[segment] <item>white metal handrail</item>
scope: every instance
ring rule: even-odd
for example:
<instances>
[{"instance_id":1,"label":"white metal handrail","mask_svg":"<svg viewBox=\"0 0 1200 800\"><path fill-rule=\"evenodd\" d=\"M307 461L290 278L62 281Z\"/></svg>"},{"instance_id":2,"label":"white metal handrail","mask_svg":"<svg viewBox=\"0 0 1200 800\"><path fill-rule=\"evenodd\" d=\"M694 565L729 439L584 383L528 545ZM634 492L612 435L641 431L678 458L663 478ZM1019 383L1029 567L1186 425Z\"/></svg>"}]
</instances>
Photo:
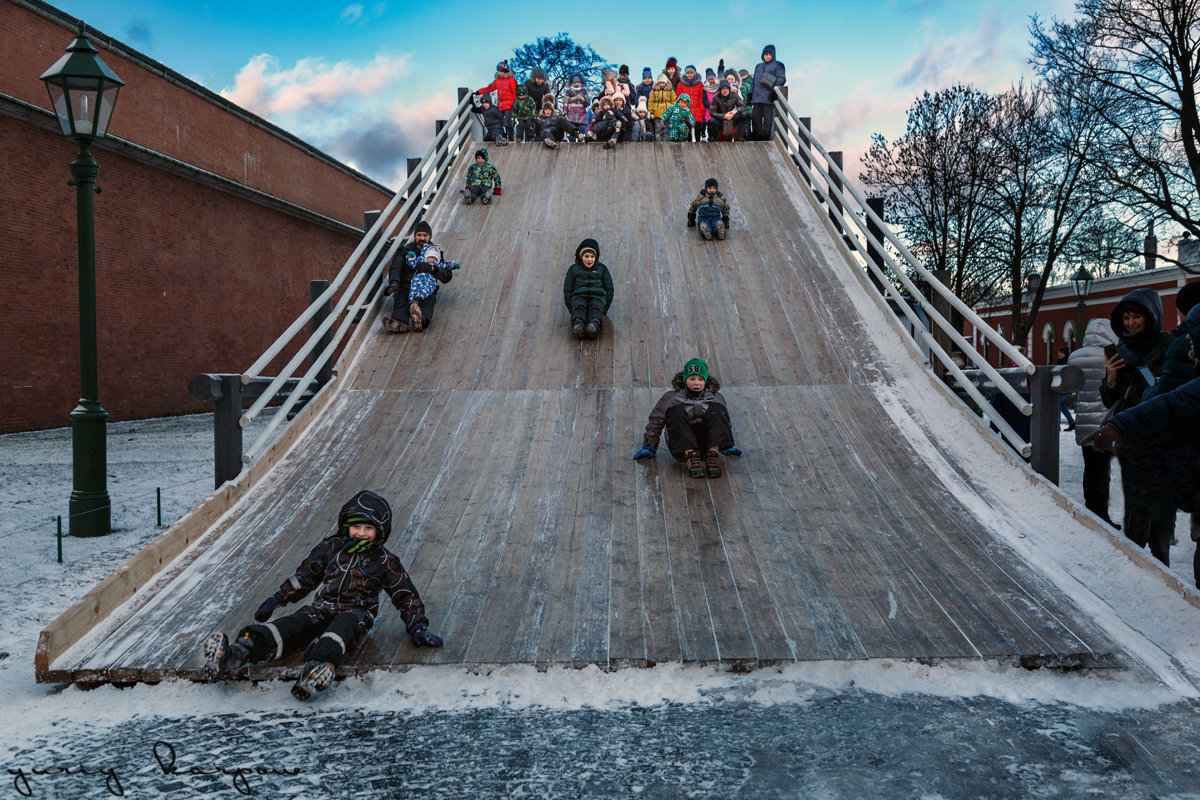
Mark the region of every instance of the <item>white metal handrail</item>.
<instances>
[{"instance_id":1,"label":"white metal handrail","mask_svg":"<svg viewBox=\"0 0 1200 800\"><path fill-rule=\"evenodd\" d=\"M472 137L472 122L470 95L466 93L448 121L436 135L424 155L329 285L241 376L242 383L247 384L261 375L262 370L292 342L305 326L336 294L341 293L330 314L297 351L263 393L239 419L239 425L247 427L299 368L305 359L339 318L341 322L325 348L314 357L312 365L241 459L248 464L271 439L274 432L316 377L321 367L331 359L355 321L354 313L344 313L348 308L372 311L379 296L369 297L378 284L370 279L372 271L382 264L390 263L402 239L407 238L420 218L420 212L432 202L457 156Z\"/></svg>"},{"instance_id":2,"label":"white metal handrail","mask_svg":"<svg viewBox=\"0 0 1200 800\"><path fill-rule=\"evenodd\" d=\"M919 275L988 341L1029 376L1036 372L1036 366L983 320L923 265L870 207L862 194L800 120L782 94L776 89L776 106L782 142L795 163L813 186L818 176L825 181L829 214L848 232L861 231L861 238L872 245L899 284L918 302L932 323L948 337L1021 413L1029 417L1033 411L1032 405L991 366L918 289L906 271L888 253L884 244L871 230L868 223L873 223L914 272ZM976 403L981 411L1024 457L1031 456L1032 446L1021 438L964 375L961 369L917 319L911 308L902 301L899 306L930 351ZM859 256L857 260L885 287L892 281L872 259ZM824 169L814 156L813 149L824 163ZM847 214L842 208L855 209Z\"/></svg>"}]
</instances>

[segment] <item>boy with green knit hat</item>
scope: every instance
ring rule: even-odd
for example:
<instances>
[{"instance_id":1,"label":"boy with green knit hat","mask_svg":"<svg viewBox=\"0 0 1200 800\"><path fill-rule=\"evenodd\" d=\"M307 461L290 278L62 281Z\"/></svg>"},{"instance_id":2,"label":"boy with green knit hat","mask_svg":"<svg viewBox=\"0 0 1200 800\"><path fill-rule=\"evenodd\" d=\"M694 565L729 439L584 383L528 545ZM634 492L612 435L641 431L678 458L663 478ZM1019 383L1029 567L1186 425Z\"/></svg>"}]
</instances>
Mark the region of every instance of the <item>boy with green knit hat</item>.
<instances>
[{"instance_id":1,"label":"boy with green knit hat","mask_svg":"<svg viewBox=\"0 0 1200 800\"><path fill-rule=\"evenodd\" d=\"M672 378L672 389L663 394L650 414L643 438L643 446L634 455L634 459L654 458L660 437L665 428L668 450L676 460L683 462L691 478L720 477L722 473L720 454L741 455L741 451L735 446L726 400L720 393L720 381L714 376L710 376L707 361L695 356L684 363L683 369Z\"/></svg>"}]
</instances>

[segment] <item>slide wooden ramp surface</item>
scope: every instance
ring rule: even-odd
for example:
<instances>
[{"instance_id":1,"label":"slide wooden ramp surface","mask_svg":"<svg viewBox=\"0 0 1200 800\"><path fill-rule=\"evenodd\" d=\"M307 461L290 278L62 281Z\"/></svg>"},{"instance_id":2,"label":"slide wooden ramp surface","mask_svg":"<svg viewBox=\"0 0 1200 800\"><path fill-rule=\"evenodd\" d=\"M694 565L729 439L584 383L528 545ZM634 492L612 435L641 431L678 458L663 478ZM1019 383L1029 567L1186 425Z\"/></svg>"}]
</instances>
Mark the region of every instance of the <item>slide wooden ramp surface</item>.
<instances>
[{"instance_id":1,"label":"slide wooden ramp surface","mask_svg":"<svg viewBox=\"0 0 1200 800\"><path fill-rule=\"evenodd\" d=\"M389 335L373 319L369 339L327 413L237 509L222 536L200 553L187 555L170 573L53 664L56 674L82 680L146 680L199 673L198 644L213 629L234 634L332 526L341 503L361 487L378 491L392 502L396 523L389 546L406 564L446 645L441 650L415 649L385 597L377 627L342 667L345 674L414 664L597 664L606 669L669 662L716 662L738 668L816 659L996 659L1010 663L1106 666L1121 662L1119 651L1098 626L976 519L901 436L872 389L882 357L873 338L897 334L868 328L843 284L849 263L831 255L829 222L775 144L587 146L488 148L504 180L504 194L490 205L464 206L448 191L429 214L436 240L463 268L441 292L434 324L423 334ZM633 461L649 411L687 357L703 355L724 386L742 458L728 458L720 480L692 480L662 447L655 461ZM561 282L579 241L595 237L614 278L617 294L601 339L581 343L569 334ZM686 205L712 175L735 207L728 241L707 243L685 227ZM249 672L263 677L295 675L299 658ZM450 186L460 186L466 164L458 164ZM928 403L946 402L931 386Z\"/></svg>"}]
</instances>

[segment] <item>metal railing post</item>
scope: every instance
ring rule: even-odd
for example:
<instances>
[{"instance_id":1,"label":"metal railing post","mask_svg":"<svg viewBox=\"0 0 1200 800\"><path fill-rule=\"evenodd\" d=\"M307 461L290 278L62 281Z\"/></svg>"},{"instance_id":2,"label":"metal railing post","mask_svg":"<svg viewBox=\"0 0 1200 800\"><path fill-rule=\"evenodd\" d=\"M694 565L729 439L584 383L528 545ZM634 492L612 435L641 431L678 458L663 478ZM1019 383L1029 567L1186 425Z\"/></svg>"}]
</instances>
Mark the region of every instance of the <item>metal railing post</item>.
<instances>
[{"instance_id":1,"label":"metal railing post","mask_svg":"<svg viewBox=\"0 0 1200 800\"><path fill-rule=\"evenodd\" d=\"M829 207L829 215L838 233L844 233L839 219L843 211L843 206L841 201L842 183L836 172L830 170L827 188ZM842 170L843 155L842 151L830 151L828 155L831 162L836 166L838 172Z\"/></svg>"},{"instance_id":2,"label":"metal railing post","mask_svg":"<svg viewBox=\"0 0 1200 800\"><path fill-rule=\"evenodd\" d=\"M802 170L806 184L811 187L812 183L810 178L811 170L811 127L812 119L808 117L799 117L798 119L803 130L800 137L801 141L799 145L799 157L803 162L806 168Z\"/></svg>"},{"instance_id":3,"label":"metal railing post","mask_svg":"<svg viewBox=\"0 0 1200 800\"><path fill-rule=\"evenodd\" d=\"M443 166L451 156L449 149L443 151L435 163L435 172L440 172ZM447 124L447 120L435 120L435 136L441 133ZM445 176L440 176L433 187L435 192L440 189L442 184L445 180Z\"/></svg>"},{"instance_id":4,"label":"metal railing post","mask_svg":"<svg viewBox=\"0 0 1200 800\"><path fill-rule=\"evenodd\" d=\"M236 478L242 470L243 430L239 424L243 400L241 376L236 374L220 375L220 397L215 399L214 408L214 479L216 488Z\"/></svg>"},{"instance_id":5,"label":"metal railing post","mask_svg":"<svg viewBox=\"0 0 1200 800\"><path fill-rule=\"evenodd\" d=\"M952 321L952 309L950 304L939 292L931 291L931 302L935 310L946 320ZM938 345L949 354L953 348L953 343L948 333L939 326L933 333L934 338ZM944 286L950 287L951 274L949 270L931 270L931 275ZM935 375L941 380L945 380L947 372L946 366L938 360L933 360L932 364Z\"/></svg>"},{"instance_id":6,"label":"metal railing post","mask_svg":"<svg viewBox=\"0 0 1200 800\"><path fill-rule=\"evenodd\" d=\"M332 303L327 299L314 315L310 322L310 336L320 336L318 342L311 355L311 364L315 366L320 353L324 353L332 341L332 333L327 327L323 334L318 334L322 324L332 313ZM319 368L316 377L317 384L322 387L332 380L333 370L331 354ZM325 280L310 280L310 303L316 302L329 286L331 281ZM240 462L241 453L239 449L238 457Z\"/></svg>"},{"instance_id":7,"label":"metal railing post","mask_svg":"<svg viewBox=\"0 0 1200 800\"><path fill-rule=\"evenodd\" d=\"M867 223L868 230L867 257L879 268L880 272L885 272L885 261L881 246L877 242L882 243L884 239L882 231L872 218L868 216ZM874 197L867 200L868 206L880 219L884 219L884 199L880 197ZM880 293L886 293L886 288L875 274L868 269L868 274L872 282Z\"/></svg>"},{"instance_id":8,"label":"metal railing post","mask_svg":"<svg viewBox=\"0 0 1200 800\"><path fill-rule=\"evenodd\" d=\"M1035 471L1057 485L1059 478L1059 400L1053 384L1054 370L1046 366L1038 366L1032 377L1032 401L1033 409L1030 442L1032 449L1030 464Z\"/></svg>"}]
</instances>

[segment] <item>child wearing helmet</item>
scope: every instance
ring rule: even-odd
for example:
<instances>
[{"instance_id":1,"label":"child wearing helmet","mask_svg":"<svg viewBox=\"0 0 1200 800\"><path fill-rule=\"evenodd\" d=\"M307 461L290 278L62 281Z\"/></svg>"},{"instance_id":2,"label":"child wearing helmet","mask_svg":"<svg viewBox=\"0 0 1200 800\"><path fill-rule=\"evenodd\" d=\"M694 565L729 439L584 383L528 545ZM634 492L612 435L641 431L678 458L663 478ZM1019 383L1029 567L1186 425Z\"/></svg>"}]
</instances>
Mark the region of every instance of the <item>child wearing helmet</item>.
<instances>
[{"instance_id":1,"label":"child wearing helmet","mask_svg":"<svg viewBox=\"0 0 1200 800\"><path fill-rule=\"evenodd\" d=\"M401 614L414 646L441 647L442 639L429 631L423 602L399 558L384 547L392 528L392 512L386 500L375 492L361 490L342 506L335 531L318 543L279 590L264 601L254 616L256 622L243 628L231 643L223 632L212 633L203 644L205 678L215 682L241 666L279 659L304 648L305 663L291 693L302 701L331 686L337 666L372 627L379 610L378 593L384 591ZM275 609L301 599L315 590L312 601L291 614L272 620Z\"/></svg>"}]
</instances>

